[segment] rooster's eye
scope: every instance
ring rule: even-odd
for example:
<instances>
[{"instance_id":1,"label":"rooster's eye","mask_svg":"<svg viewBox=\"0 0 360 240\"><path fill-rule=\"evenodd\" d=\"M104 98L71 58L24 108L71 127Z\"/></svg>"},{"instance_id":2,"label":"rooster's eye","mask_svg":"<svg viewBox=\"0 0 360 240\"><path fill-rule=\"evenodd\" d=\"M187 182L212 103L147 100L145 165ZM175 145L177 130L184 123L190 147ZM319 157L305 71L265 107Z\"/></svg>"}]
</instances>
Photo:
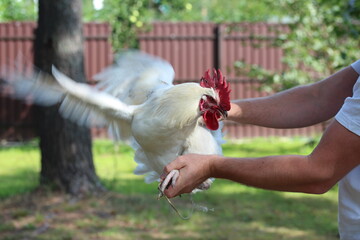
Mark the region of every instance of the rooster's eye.
<instances>
[{"instance_id":1,"label":"rooster's eye","mask_svg":"<svg viewBox=\"0 0 360 240\"><path fill-rule=\"evenodd\" d=\"M212 104L218 105L217 104L217 102L212 96L206 95L206 101Z\"/></svg>"}]
</instances>

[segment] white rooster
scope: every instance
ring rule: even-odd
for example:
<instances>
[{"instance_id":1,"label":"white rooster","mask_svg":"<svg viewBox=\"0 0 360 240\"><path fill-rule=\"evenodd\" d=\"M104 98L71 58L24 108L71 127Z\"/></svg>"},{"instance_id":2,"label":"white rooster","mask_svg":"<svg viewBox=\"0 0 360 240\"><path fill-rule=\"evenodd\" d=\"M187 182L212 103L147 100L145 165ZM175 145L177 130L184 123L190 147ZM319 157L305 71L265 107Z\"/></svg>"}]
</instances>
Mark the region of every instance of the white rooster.
<instances>
[{"instance_id":1,"label":"white rooster","mask_svg":"<svg viewBox=\"0 0 360 240\"><path fill-rule=\"evenodd\" d=\"M27 78L14 74L8 82L14 89L14 97L25 99L29 94L36 104L47 105L61 102L59 110L62 116L76 122L81 125L107 125L114 138L118 140L129 140L135 151L135 160L138 164L135 170L135 174L146 175L145 180L148 183L158 180L165 166L180 155L189 153L208 154L222 154L221 144L222 140L221 125L218 121L226 117L230 107L230 89L220 71L214 71L211 77L208 70L199 83L186 83L173 85L174 71L169 63L159 58L137 51L129 51L120 55L116 63L94 77L100 82L93 87L86 84L75 82L53 67L51 72L58 82L46 80L46 74L40 74L36 77ZM174 169L160 185L160 196L168 184L174 184L179 173ZM202 190L210 187L212 180L208 179L197 188Z\"/></svg>"}]
</instances>

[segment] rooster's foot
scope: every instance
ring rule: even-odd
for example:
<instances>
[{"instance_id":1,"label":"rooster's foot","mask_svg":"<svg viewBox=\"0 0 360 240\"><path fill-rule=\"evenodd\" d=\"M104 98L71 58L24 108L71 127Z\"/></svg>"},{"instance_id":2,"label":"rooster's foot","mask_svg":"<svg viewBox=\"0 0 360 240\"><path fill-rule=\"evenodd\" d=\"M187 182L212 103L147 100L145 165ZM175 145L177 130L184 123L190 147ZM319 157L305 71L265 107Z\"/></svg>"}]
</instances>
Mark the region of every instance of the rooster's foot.
<instances>
[{"instance_id":1,"label":"rooster's foot","mask_svg":"<svg viewBox=\"0 0 360 240\"><path fill-rule=\"evenodd\" d=\"M212 183L213 183L213 180L209 179L206 180L197 187L197 189L204 190L206 190L210 188Z\"/></svg>"},{"instance_id":2,"label":"rooster's foot","mask_svg":"<svg viewBox=\"0 0 360 240\"><path fill-rule=\"evenodd\" d=\"M158 187L159 191L158 199L160 199L164 194L165 189L167 189L170 185L175 186L176 181L179 175L179 171L177 170L172 170L161 183L160 183Z\"/></svg>"}]
</instances>

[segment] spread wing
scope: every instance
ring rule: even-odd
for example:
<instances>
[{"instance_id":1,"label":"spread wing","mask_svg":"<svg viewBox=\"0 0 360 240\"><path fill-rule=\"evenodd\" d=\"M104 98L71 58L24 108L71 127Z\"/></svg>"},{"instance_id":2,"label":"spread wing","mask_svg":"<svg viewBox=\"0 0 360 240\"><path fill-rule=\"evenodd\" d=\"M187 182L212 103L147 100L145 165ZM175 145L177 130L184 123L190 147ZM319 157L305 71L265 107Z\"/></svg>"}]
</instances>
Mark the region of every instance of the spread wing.
<instances>
[{"instance_id":1,"label":"spread wing","mask_svg":"<svg viewBox=\"0 0 360 240\"><path fill-rule=\"evenodd\" d=\"M65 95L59 110L62 115L63 116L81 125L91 125L90 119L94 120L95 116L97 116L105 120L108 124L113 122L124 121L128 124L131 120L134 108L122 102L116 98L104 92L99 91L84 83L77 83L60 72L53 66L52 69L52 73L59 84L65 91Z\"/></svg>"},{"instance_id":2,"label":"spread wing","mask_svg":"<svg viewBox=\"0 0 360 240\"><path fill-rule=\"evenodd\" d=\"M4 69L10 69L7 73L2 76L3 80L1 87L1 91L3 91L8 95L14 98L26 101L30 103L35 103L39 105L46 106L50 106L62 101L65 93L63 89L53 80L52 76L41 71L37 71L33 74L25 74L17 69L13 69L5 66Z\"/></svg>"},{"instance_id":3,"label":"spread wing","mask_svg":"<svg viewBox=\"0 0 360 240\"><path fill-rule=\"evenodd\" d=\"M122 102L114 96L98 90L86 84L76 82L66 76L53 67L52 70L53 76L41 71L35 71L35 73L26 75L19 71L12 71L8 74L4 75L4 91L8 93L12 97L23 100L27 100L42 106L49 106L57 103L61 103L59 110L62 116L71 120L79 124L88 126L92 125L109 126L113 131L113 136L117 139L128 139L131 135L129 126L136 106L130 106ZM121 137L118 130L120 125L124 128Z\"/></svg>"},{"instance_id":4,"label":"spread wing","mask_svg":"<svg viewBox=\"0 0 360 240\"><path fill-rule=\"evenodd\" d=\"M141 104L147 100L151 96L152 92L159 88L169 87L173 85L173 81L175 73L171 64L164 60L136 50L126 51L119 54L115 63L98 74L94 76L94 79L100 81L95 87L98 89L116 97L126 104L135 105Z\"/></svg>"}]
</instances>

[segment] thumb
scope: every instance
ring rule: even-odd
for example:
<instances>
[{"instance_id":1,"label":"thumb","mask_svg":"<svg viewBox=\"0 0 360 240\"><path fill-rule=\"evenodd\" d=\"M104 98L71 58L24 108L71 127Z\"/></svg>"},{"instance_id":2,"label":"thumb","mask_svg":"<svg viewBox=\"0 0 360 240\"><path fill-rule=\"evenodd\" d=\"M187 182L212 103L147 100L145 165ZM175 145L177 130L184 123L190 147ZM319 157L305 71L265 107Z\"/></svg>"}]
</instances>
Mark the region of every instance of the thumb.
<instances>
[{"instance_id":1,"label":"thumb","mask_svg":"<svg viewBox=\"0 0 360 240\"><path fill-rule=\"evenodd\" d=\"M170 173L170 171L174 170L178 170L184 167L185 167L185 161L184 161L182 156L180 156L175 159L175 160L171 162L167 165L164 167L163 172L160 177L162 181L165 177Z\"/></svg>"}]
</instances>

